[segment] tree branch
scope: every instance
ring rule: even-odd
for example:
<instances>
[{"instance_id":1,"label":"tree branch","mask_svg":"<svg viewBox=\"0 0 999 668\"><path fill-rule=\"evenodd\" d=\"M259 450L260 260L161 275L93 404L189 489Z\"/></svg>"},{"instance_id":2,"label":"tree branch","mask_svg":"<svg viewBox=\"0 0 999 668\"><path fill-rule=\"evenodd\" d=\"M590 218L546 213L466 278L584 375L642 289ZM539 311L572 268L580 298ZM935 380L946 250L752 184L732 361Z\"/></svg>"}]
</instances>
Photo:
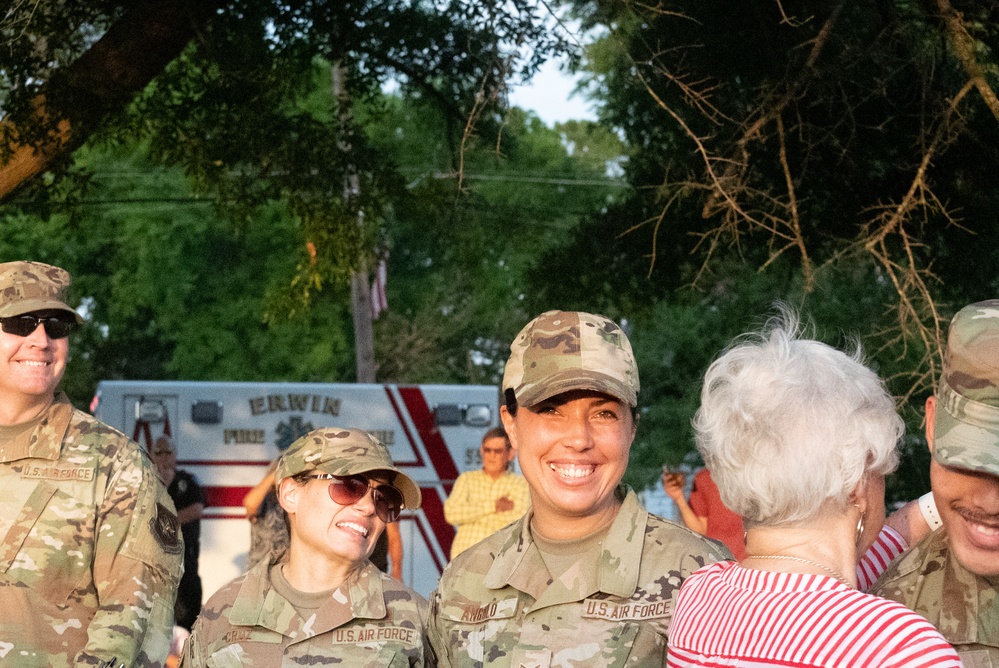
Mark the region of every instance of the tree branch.
<instances>
[{"instance_id":1,"label":"tree branch","mask_svg":"<svg viewBox=\"0 0 999 668\"><path fill-rule=\"evenodd\" d=\"M90 134L112 114L119 112L182 51L194 36L197 26L208 20L221 4L221 0L146 0L129 6L125 12L89 50L54 76L32 101L28 127L16 127L8 118L0 123L0 135L8 142L6 158L0 168L0 201L6 199L21 186L84 143ZM45 128L40 134L36 128Z\"/></svg>"},{"instance_id":2,"label":"tree branch","mask_svg":"<svg viewBox=\"0 0 999 668\"><path fill-rule=\"evenodd\" d=\"M975 40L967 31L961 16L952 6L948 0L936 0L936 4L944 25L945 32L958 59L962 65L971 82L976 88L995 118L999 121L999 99L988 83L984 72L975 55Z\"/></svg>"}]
</instances>

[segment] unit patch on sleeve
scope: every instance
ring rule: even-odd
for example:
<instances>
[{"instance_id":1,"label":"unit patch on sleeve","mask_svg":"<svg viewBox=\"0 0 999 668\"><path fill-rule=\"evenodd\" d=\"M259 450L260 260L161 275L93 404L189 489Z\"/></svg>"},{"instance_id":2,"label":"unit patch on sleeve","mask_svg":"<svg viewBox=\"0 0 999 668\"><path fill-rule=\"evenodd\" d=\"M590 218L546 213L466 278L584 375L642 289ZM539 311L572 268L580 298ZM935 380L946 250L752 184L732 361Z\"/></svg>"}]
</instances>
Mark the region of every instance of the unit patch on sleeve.
<instances>
[{"instance_id":1,"label":"unit patch on sleeve","mask_svg":"<svg viewBox=\"0 0 999 668\"><path fill-rule=\"evenodd\" d=\"M170 553L176 553L180 552L179 528L179 522L177 516L161 503L156 503L156 515L150 521L151 528L153 534L164 551Z\"/></svg>"}]
</instances>

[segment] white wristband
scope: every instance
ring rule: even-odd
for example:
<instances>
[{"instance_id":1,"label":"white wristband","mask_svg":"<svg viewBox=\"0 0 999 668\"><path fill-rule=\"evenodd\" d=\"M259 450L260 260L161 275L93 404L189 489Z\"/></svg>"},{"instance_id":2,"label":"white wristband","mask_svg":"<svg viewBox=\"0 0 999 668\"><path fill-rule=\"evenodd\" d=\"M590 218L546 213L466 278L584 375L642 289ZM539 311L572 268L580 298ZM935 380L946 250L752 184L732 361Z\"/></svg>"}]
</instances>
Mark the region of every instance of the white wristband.
<instances>
[{"instance_id":1,"label":"white wristband","mask_svg":"<svg viewBox=\"0 0 999 668\"><path fill-rule=\"evenodd\" d=\"M943 525L939 515L932 492L929 492L920 497L917 502L920 511L923 517L929 526L931 531L935 531Z\"/></svg>"}]
</instances>

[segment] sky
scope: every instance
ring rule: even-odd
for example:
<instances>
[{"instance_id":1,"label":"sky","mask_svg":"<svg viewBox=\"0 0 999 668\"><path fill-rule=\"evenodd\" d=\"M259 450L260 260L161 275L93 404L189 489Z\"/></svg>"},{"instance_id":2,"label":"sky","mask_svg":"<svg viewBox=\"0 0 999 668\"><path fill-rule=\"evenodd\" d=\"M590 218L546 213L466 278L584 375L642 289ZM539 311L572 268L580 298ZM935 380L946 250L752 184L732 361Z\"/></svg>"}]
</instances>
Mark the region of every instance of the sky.
<instances>
[{"instance_id":1,"label":"sky","mask_svg":"<svg viewBox=\"0 0 999 668\"><path fill-rule=\"evenodd\" d=\"M560 71L561 61L550 60L544 64L528 85L522 86L511 86L509 101L511 105L534 111L548 126L568 120L596 120L596 115L587 101L580 95L571 95L577 79Z\"/></svg>"}]
</instances>

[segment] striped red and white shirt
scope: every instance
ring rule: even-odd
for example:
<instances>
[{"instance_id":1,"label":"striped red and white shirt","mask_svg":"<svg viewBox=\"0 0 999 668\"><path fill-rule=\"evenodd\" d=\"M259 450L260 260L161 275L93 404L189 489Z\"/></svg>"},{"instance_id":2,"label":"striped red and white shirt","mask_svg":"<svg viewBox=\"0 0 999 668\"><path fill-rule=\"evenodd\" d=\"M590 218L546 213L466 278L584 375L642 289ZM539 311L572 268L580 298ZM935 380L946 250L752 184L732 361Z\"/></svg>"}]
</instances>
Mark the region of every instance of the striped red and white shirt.
<instances>
[{"instance_id":1,"label":"striped red and white shirt","mask_svg":"<svg viewBox=\"0 0 999 668\"><path fill-rule=\"evenodd\" d=\"M688 577L678 595L669 632L669 668L716 667L760 668L767 666L811 668L892 668L961 667L959 656L927 620L897 603L857 591L828 576L780 573L745 569L733 561L711 564Z\"/></svg>"},{"instance_id":2,"label":"striped red and white shirt","mask_svg":"<svg viewBox=\"0 0 999 668\"><path fill-rule=\"evenodd\" d=\"M884 525L881 530L875 542L861 558L856 569L857 585L857 590L865 592L870 590L892 561L908 549L908 545L902 536L890 526Z\"/></svg>"}]
</instances>

